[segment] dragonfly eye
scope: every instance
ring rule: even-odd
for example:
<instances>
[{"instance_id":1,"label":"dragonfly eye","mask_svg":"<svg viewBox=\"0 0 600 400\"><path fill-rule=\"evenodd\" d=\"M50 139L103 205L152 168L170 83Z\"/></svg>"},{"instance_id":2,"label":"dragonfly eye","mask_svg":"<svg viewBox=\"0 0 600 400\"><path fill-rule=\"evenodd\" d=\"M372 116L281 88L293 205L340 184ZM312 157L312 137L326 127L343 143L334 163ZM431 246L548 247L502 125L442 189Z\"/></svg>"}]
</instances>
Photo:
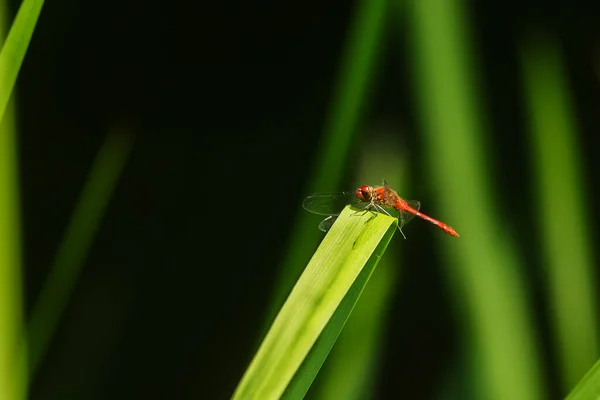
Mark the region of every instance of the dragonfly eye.
<instances>
[{"instance_id":1,"label":"dragonfly eye","mask_svg":"<svg viewBox=\"0 0 600 400\"><path fill-rule=\"evenodd\" d=\"M372 191L371 187L364 185L357 189L356 194L359 199L366 202L370 201L372 196Z\"/></svg>"}]
</instances>

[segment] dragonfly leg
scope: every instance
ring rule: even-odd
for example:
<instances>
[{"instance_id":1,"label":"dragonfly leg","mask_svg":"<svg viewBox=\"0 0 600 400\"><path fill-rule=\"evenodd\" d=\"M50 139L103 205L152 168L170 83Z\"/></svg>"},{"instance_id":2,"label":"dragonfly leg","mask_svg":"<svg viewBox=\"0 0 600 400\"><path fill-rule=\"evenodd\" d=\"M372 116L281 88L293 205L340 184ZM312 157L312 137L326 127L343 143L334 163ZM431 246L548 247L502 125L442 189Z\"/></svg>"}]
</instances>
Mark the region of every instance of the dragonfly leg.
<instances>
[{"instance_id":1,"label":"dragonfly leg","mask_svg":"<svg viewBox=\"0 0 600 400\"><path fill-rule=\"evenodd\" d=\"M369 222L370 221L377 216L377 212L373 211L372 208L368 208L370 209L366 209L363 211L358 211L351 215L357 215L361 216L366 214L367 212L371 212L372 216L365 222Z\"/></svg>"},{"instance_id":2,"label":"dragonfly leg","mask_svg":"<svg viewBox=\"0 0 600 400\"><path fill-rule=\"evenodd\" d=\"M351 215L359 215L361 216L368 212L371 212L375 214L377 213L372 209L376 206L370 203L366 203L368 204L361 208L353 214Z\"/></svg>"},{"instance_id":3,"label":"dragonfly leg","mask_svg":"<svg viewBox=\"0 0 600 400\"><path fill-rule=\"evenodd\" d=\"M371 218L370 218L364 223L367 223L377 216L377 212L373 210L373 208L377 209L377 205L370 203L367 204L367 205L363 207L358 211L357 211L351 215L357 215L362 216L366 214L367 212L371 212L372 214Z\"/></svg>"},{"instance_id":4,"label":"dragonfly leg","mask_svg":"<svg viewBox=\"0 0 600 400\"><path fill-rule=\"evenodd\" d=\"M390 213L383 208L383 207L375 205L375 206L379 211L384 213L391 217L393 217ZM402 235L405 240L407 239L401 228L399 223L398 222L397 228Z\"/></svg>"},{"instance_id":5,"label":"dragonfly leg","mask_svg":"<svg viewBox=\"0 0 600 400\"><path fill-rule=\"evenodd\" d=\"M397 227L399 231L402 235L405 240L407 239L405 235L400 227L400 225L397 225Z\"/></svg>"}]
</instances>

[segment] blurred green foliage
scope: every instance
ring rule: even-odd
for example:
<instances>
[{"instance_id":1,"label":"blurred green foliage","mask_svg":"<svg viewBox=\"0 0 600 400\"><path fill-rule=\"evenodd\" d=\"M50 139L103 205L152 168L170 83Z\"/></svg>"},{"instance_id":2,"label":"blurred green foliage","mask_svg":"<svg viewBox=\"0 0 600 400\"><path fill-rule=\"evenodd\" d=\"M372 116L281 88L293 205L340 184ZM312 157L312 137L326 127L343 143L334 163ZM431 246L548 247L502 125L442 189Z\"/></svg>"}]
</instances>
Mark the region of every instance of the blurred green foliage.
<instances>
[{"instance_id":1,"label":"blurred green foliage","mask_svg":"<svg viewBox=\"0 0 600 400\"><path fill-rule=\"evenodd\" d=\"M133 136L129 128L119 126L109 133L93 164L58 250L49 274L34 306L27 331L28 356L24 352L21 357L27 357L30 374L34 374L42 360L51 338L56 330L60 317L64 312L96 233L133 144Z\"/></svg>"},{"instance_id":2,"label":"blurred green foliage","mask_svg":"<svg viewBox=\"0 0 600 400\"><path fill-rule=\"evenodd\" d=\"M595 284L597 276L592 259L593 240L592 228L589 224L589 207L587 203L585 174L582 167L582 153L570 86L566 77L563 53L556 39L546 33L527 34L522 42L521 55L523 83L530 115L530 151L535 183L536 209L543 246L543 257L549 295L548 302L551 313L555 351L564 388L573 387L596 360L598 356L598 310ZM569 205L569 218L556 217L564 212L565 203ZM560 193L560 201L556 200Z\"/></svg>"},{"instance_id":3,"label":"blurred green foliage","mask_svg":"<svg viewBox=\"0 0 600 400\"><path fill-rule=\"evenodd\" d=\"M109 135L96 160L57 256L56 261L34 309L31 322L26 331L22 318L21 239L16 128L13 105L9 102L21 66L44 1L25 0L21 5L0 53L0 172L0 282L2 286L0 294L0 398L9 400L26 398L30 376L35 370L42 358L68 300L100 220L132 145L131 133L118 129ZM6 23L6 6L3 2L1 19L3 28Z\"/></svg>"},{"instance_id":4,"label":"blurred green foliage","mask_svg":"<svg viewBox=\"0 0 600 400\"><path fill-rule=\"evenodd\" d=\"M469 377L452 375L470 385L468 393L440 393L441 397L501 399L542 399L548 396L547 368L542 367L541 331L535 320L532 299L532 282L528 282L522 245L514 240L510 220L501 216L502 191L495 182L495 171L502 168L491 144L492 135L498 134L486 119L489 94L482 90L481 62L465 5L462 1L426 0L390 4L359 2L346 47L348 56L342 58L340 74L356 65L377 64L383 55L360 46L368 41L371 48L382 48L385 35L371 35L378 29L366 23L371 12L397 16L394 22L408 26L409 59L416 79L414 96L420 115L420 140L424 156L423 161L407 169L422 168L444 218L456 226L461 235L460 241L449 241L440 236L434 245L440 249L449 287L459 321L462 355L468 366L457 373L469 373ZM525 31L522 36L522 87L532 119L530 140L538 210L538 232L545 245L540 256L548 267L548 312L554 321L555 361L563 380L561 390L566 394L598 358L596 304L591 233L586 216L585 175L579 162L578 135L568 81L555 39L542 35L532 42ZM368 309L351 317L348 327L354 338L342 336L311 396L319 398L334 398L341 393L348 393L344 398L373 399L372 389L379 367L377 354L386 346L384 335L378 330L385 313L391 282L386 282L379 299L368 303ZM322 190L335 190L340 179L339 169L354 167L345 155L349 148L366 147L372 138L346 134L344 139L331 139L341 131L329 127L323 133L322 142L340 148L334 174L322 167L323 147L317 158L314 176L308 186ZM344 80L344 91L362 95L361 110L368 109L367 82L374 82L365 78ZM354 114L345 114L347 120L339 123L347 132L358 129L368 131ZM566 199L573 218L564 218L564 202L556 202L557 191ZM348 100L334 95L331 109L338 110ZM295 232L293 242L304 241L306 225ZM306 256L297 251L288 255L299 262ZM344 117L332 110L330 120L337 121ZM364 39L358 42L354 33L363 29ZM400 164L389 161L388 168L400 168ZM379 24L387 26L387 19L380 18ZM387 278L395 281L397 272ZM320 187L327 181L331 187ZM456 391L461 385L450 385Z\"/></svg>"},{"instance_id":5,"label":"blurred green foliage","mask_svg":"<svg viewBox=\"0 0 600 400\"><path fill-rule=\"evenodd\" d=\"M403 2L364 0L357 2L323 130L305 192L337 190L348 176L359 176L364 184L386 178L396 187L408 187L406 170L422 170L441 216L461 232L461 239L450 240L439 232L431 246L440 252L461 339L460 369L450 376L468 384L470 396L489 399L539 399L548 397L548 370L557 370L563 395L569 392L598 358L598 319L593 226L589 225L589 172L584 171L576 105L559 40L544 31L521 33L519 40L520 82L529 120L527 126L532 192L536 206L534 231L542 245L535 253L547 276L544 302L551 325L551 359L541 357L542 335L532 307L533 283L527 280L524 244L516 241L511 217L502 215L503 192L494 172L502 169L500 156L491 144L493 135L501 135L488 120L490 95L484 89L480 54L464 1L426 0ZM86 184L44 289L32 314L28 332L24 332L22 311L21 242L16 123L10 99L24 57L44 1L24 0L0 54L0 286L0 399L26 399L28 382L27 371L35 371L64 309L108 200L132 146L128 134L110 134ZM312 397L331 398L348 391L344 398L371 399L386 341L385 322L399 274L391 253L387 255L337 345ZM396 137L384 139L390 154L377 147L374 137L358 133L372 131L369 108L378 83L387 81L376 74L386 52L400 49L385 46L388 36L397 34L400 26L407 28L408 59L415 79L413 93L396 94L413 98L419 112L418 144ZM265 332L311 254L319 237L314 218L300 211L264 327ZM579 384L572 398L587 399L598 398L598 372L594 368ZM369 154L382 154L381 158L361 157L360 172L350 156L359 146ZM466 398L460 385L446 385L457 393L440 393L440 397ZM422 154L416 149L397 150L399 142L404 147L419 145L424 158L407 160L406 153ZM7 32L6 3L2 3L0 34Z\"/></svg>"},{"instance_id":6,"label":"blurred green foliage","mask_svg":"<svg viewBox=\"0 0 600 400\"><path fill-rule=\"evenodd\" d=\"M0 40L2 44L0 55L0 286L0 397L9 400L26 398L28 383L25 364L17 361L23 334L21 262L21 238L20 215L21 211L19 197L17 142L15 114L15 108L10 101L17 77L43 4L41 0L24 0L9 31L8 5L4 2L0 5Z\"/></svg>"},{"instance_id":7,"label":"blurred green foliage","mask_svg":"<svg viewBox=\"0 0 600 400\"><path fill-rule=\"evenodd\" d=\"M545 395L536 328L533 322L532 306L524 279L524 265L516 244L511 240L510 225L501 215L498 200L501 194L497 187L492 184L491 166L494 162L488 139L494 130L482 117L486 115L484 94L479 92L478 63L466 14L460 1L430 0L412 3L408 20L413 31L411 47L414 72L418 80L416 97L418 101L428 182L432 185L440 202L439 208L447 219L460 223L461 241L444 241L442 248L447 277L461 321L461 336L477 375L478 397L490 399L544 399Z\"/></svg>"}]
</instances>

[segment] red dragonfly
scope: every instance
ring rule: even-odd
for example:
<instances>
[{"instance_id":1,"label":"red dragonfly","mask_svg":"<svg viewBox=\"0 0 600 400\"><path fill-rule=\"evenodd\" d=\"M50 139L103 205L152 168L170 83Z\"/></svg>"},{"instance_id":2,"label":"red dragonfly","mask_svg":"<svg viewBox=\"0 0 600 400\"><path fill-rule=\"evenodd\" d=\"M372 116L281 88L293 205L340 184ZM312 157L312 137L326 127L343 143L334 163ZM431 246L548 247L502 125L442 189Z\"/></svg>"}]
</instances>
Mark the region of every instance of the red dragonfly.
<instances>
[{"instance_id":1,"label":"red dragonfly","mask_svg":"<svg viewBox=\"0 0 600 400\"><path fill-rule=\"evenodd\" d=\"M405 240L406 238L402 229L415 215L433 224L448 234L454 236L459 237L458 233L448 225L424 214L420 212L420 202L416 201L404 200L384 182L382 186L369 186L365 185L361 186L354 191L343 192L339 193L327 193L310 195L305 198L302 204L304 209L312 213L328 216L319 225L320 230L327 232L343 208L347 205L355 206L365 211L380 212L392 216L386 208L398 210L399 214L399 221L398 228Z\"/></svg>"}]
</instances>

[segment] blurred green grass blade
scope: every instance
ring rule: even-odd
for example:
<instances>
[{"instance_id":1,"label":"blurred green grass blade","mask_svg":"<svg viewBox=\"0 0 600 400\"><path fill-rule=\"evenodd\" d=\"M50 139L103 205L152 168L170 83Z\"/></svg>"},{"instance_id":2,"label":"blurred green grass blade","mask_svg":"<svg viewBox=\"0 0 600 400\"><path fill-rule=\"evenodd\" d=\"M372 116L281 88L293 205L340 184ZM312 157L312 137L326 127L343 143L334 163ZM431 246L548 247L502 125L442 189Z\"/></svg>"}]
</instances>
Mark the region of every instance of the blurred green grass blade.
<instances>
[{"instance_id":1,"label":"blurred green grass blade","mask_svg":"<svg viewBox=\"0 0 600 400\"><path fill-rule=\"evenodd\" d=\"M567 389L573 387L579 379L594 363L598 357L597 297L594 284L597 280L591 252L594 243L588 210L581 162L583 158L577 139L578 135L569 86L564 71L563 58L558 45L552 38L536 35L522 42L521 58L526 96L530 115L532 160L536 179L536 202L544 249L550 298L550 307L563 386ZM561 218L567 204L569 218Z\"/></svg>"},{"instance_id":2,"label":"blurred green grass blade","mask_svg":"<svg viewBox=\"0 0 600 400\"><path fill-rule=\"evenodd\" d=\"M0 8L0 40L2 47L0 54L0 266L0 398L10 400L27 398L27 381L26 364L17 362L19 345L23 331L21 261L21 241L18 170L16 127L13 103L9 101L25 54L39 15L43 1L24 0L5 40L4 39L8 26L7 5L4 1Z\"/></svg>"},{"instance_id":3,"label":"blurred green grass blade","mask_svg":"<svg viewBox=\"0 0 600 400\"><path fill-rule=\"evenodd\" d=\"M539 354L528 295L521 272L523 267L510 236L510 222L500 212L495 200L500 197L493 191L490 171L491 152L486 143L485 111L477 89L480 85L472 56L477 52L468 31L469 23L465 16L464 2L457 0L422 0L413 2L402 10L410 9L412 13L410 20L414 69L426 160L428 184L436 190L436 198L440 199L438 216L457 229L461 236L460 240L450 241L440 234L437 239L443 243L443 257L448 277L464 331L462 336L479 376L475 378L480 383L478 397L489 399L545 399Z\"/></svg>"},{"instance_id":4,"label":"blurred green grass blade","mask_svg":"<svg viewBox=\"0 0 600 400\"><path fill-rule=\"evenodd\" d=\"M361 0L356 3L353 22L351 22L335 85L330 104L330 109L325 122L322 140L319 145L313 170L313 175L309 185L313 190L330 190L338 184L348 164L348 157L368 103L370 91L374 85L380 52L387 19L388 0Z\"/></svg>"},{"instance_id":5,"label":"blurred green grass blade","mask_svg":"<svg viewBox=\"0 0 600 400\"><path fill-rule=\"evenodd\" d=\"M338 73L330 104L330 109L325 124L322 137L305 191L305 195L316 192L331 191L337 190L344 171L346 170L351 147L354 142L356 132L361 122L374 76L385 25L388 0L358 0L356 7ZM265 320L265 330L271 322L301 271L310 253L314 243L318 240L319 232L315 227L313 218L309 218L300 205L301 199L298 199L298 211L289 245Z\"/></svg>"},{"instance_id":6,"label":"blurred green grass blade","mask_svg":"<svg viewBox=\"0 0 600 400\"><path fill-rule=\"evenodd\" d=\"M381 354L385 347L385 329L390 300L399 281L398 276L401 271L397 254L400 246L407 243L398 236L395 243L389 247L377 267L354 310L348 320L324 366L311 390L312 398L324 400L356 400L373 398L373 388L376 384ZM398 193L405 193L406 168L404 168L403 151L396 132L388 132L390 128L378 126L369 128L369 140L363 145L367 154L377 154L377 158L369 157L361 157L358 182L380 182L384 177Z\"/></svg>"},{"instance_id":7,"label":"blurred green grass blade","mask_svg":"<svg viewBox=\"0 0 600 400\"><path fill-rule=\"evenodd\" d=\"M109 133L94 162L55 258L48 277L34 306L28 329L29 372L32 376L39 365L68 301L102 218L133 144L133 134L122 128L117 128Z\"/></svg>"},{"instance_id":8,"label":"blurred green grass blade","mask_svg":"<svg viewBox=\"0 0 600 400\"><path fill-rule=\"evenodd\" d=\"M27 382L26 365L14 363L18 354L17 349L23 333L22 285L21 270L22 266L21 253L21 238L18 172L16 133L13 100L8 105L3 119L0 124L0 399L26 399Z\"/></svg>"},{"instance_id":9,"label":"blurred green grass blade","mask_svg":"<svg viewBox=\"0 0 600 400\"><path fill-rule=\"evenodd\" d=\"M600 399L600 361L597 361L594 365L585 375L566 398L566 400L596 400Z\"/></svg>"},{"instance_id":10,"label":"blurred green grass blade","mask_svg":"<svg viewBox=\"0 0 600 400\"><path fill-rule=\"evenodd\" d=\"M30 41L44 1L42 0L24 0L21 5L7 37L0 52L0 120L2 119L9 99L16 81L17 76Z\"/></svg>"},{"instance_id":11,"label":"blurred green grass blade","mask_svg":"<svg viewBox=\"0 0 600 400\"><path fill-rule=\"evenodd\" d=\"M373 218L371 213L359 214L347 207L341 214L315 253L284 304L233 395L233 399L279 399L292 380L292 384L286 397L297 398L297 394L306 392L338 335L369 277L384 251L396 228L397 220L380 214ZM324 334L318 344L313 348L319 337ZM310 359L304 361L311 350Z\"/></svg>"}]
</instances>

